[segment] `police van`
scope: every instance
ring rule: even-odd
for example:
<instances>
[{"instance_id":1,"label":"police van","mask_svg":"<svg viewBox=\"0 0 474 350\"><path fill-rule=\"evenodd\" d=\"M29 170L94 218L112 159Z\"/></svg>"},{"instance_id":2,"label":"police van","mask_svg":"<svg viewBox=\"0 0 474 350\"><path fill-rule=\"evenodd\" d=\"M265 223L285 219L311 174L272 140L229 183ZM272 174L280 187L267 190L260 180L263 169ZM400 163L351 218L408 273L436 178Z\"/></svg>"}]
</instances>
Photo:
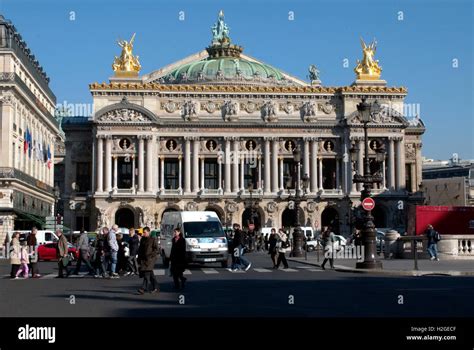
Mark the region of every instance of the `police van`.
<instances>
[{"instance_id":1,"label":"police van","mask_svg":"<svg viewBox=\"0 0 474 350\"><path fill-rule=\"evenodd\" d=\"M174 229L179 228L183 234L186 244L186 259L188 263L220 263L222 267L227 267L228 253L228 241L220 221L216 213L211 211L185 211L183 212L173 211L164 213L161 224L160 238L161 254L164 266L168 268L172 244Z\"/></svg>"}]
</instances>

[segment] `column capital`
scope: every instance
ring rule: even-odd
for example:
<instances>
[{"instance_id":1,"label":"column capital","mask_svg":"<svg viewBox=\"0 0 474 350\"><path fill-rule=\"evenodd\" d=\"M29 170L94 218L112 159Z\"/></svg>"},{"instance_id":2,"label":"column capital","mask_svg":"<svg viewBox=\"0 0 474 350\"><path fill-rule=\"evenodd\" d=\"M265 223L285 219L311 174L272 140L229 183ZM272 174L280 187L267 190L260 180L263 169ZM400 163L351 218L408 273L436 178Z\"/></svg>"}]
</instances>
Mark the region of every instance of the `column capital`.
<instances>
[{"instance_id":1,"label":"column capital","mask_svg":"<svg viewBox=\"0 0 474 350\"><path fill-rule=\"evenodd\" d=\"M108 135L100 134L96 134L96 138L99 139L106 139L106 136Z\"/></svg>"},{"instance_id":2,"label":"column capital","mask_svg":"<svg viewBox=\"0 0 474 350\"><path fill-rule=\"evenodd\" d=\"M234 136L224 136L224 140L227 141L232 141L236 140L236 137Z\"/></svg>"},{"instance_id":3,"label":"column capital","mask_svg":"<svg viewBox=\"0 0 474 350\"><path fill-rule=\"evenodd\" d=\"M152 141L154 139L154 135L146 135L143 137L147 140Z\"/></svg>"},{"instance_id":4,"label":"column capital","mask_svg":"<svg viewBox=\"0 0 474 350\"><path fill-rule=\"evenodd\" d=\"M107 141L108 140L112 140L113 139L113 135L104 135Z\"/></svg>"},{"instance_id":5,"label":"column capital","mask_svg":"<svg viewBox=\"0 0 474 350\"><path fill-rule=\"evenodd\" d=\"M146 139L147 135L137 135L137 138L141 141Z\"/></svg>"}]
</instances>

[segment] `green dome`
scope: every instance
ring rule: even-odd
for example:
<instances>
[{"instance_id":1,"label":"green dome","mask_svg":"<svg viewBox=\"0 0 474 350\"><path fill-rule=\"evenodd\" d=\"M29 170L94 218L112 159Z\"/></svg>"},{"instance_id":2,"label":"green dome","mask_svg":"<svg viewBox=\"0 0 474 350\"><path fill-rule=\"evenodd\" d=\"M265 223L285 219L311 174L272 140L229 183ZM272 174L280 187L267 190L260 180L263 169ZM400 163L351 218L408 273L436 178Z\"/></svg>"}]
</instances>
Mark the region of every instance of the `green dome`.
<instances>
[{"instance_id":1,"label":"green dome","mask_svg":"<svg viewBox=\"0 0 474 350\"><path fill-rule=\"evenodd\" d=\"M271 66L262 63L250 61L240 57L224 57L210 58L198 61L185 64L176 68L163 78L162 83L172 83L176 84L183 83L216 83L235 82L235 81L251 83L272 83L277 84L287 82L286 79L279 70Z\"/></svg>"}]
</instances>

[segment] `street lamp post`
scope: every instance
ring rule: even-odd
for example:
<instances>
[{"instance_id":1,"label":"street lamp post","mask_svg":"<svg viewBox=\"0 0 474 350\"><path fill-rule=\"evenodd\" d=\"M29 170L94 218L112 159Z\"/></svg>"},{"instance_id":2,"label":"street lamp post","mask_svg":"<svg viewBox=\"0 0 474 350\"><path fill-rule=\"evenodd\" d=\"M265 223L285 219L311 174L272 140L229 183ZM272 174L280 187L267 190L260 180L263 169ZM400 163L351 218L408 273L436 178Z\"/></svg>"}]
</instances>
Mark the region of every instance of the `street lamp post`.
<instances>
[{"instance_id":1,"label":"street lamp post","mask_svg":"<svg viewBox=\"0 0 474 350\"><path fill-rule=\"evenodd\" d=\"M304 243L304 234L301 229L300 220L300 205L303 200L307 190L309 182L309 177L306 173L301 180L301 177L301 150L299 146L293 151L294 160L296 164L297 179L294 199L294 206L296 222L296 226L293 232L293 244L292 257L303 257L305 253L303 249ZM301 181L303 179L303 184L304 192L302 196L301 189L302 185Z\"/></svg>"},{"instance_id":2,"label":"street lamp post","mask_svg":"<svg viewBox=\"0 0 474 350\"><path fill-rule=\"evenodd\" d=\"M54 210L53 215L54 213L54 232L56 233L58 217L59 212L58 207L58 205L60 197L60 190L58 186L55 186L54 189L54 200L55 198Z\"/></svg>"},{"instance_id":3,"label":"street lamp post","mask_svg":"<svg viewBox=\"0 0 474 350\"><path fill-rule=\"evenodd\" d=\"M367 103L365 98L363 98L361 103L358 104L357 107L364 130L364 153L365 157L364 164L364 175L355 173L353 180L354 183L363 183L363 188L361 192L361 201L368 197L370 197L373 184L382 182L382 177L378 174L372 175L370 174L369 151L367 124L371 121L372 105ZM376 241L375 226L373 222L374 219L370 211L366 211L363 219L362 238L364 249L364 261L356 263L356 268L373 269L382 269L382 263L376 260Z\"/></svg>"}]
</instances>

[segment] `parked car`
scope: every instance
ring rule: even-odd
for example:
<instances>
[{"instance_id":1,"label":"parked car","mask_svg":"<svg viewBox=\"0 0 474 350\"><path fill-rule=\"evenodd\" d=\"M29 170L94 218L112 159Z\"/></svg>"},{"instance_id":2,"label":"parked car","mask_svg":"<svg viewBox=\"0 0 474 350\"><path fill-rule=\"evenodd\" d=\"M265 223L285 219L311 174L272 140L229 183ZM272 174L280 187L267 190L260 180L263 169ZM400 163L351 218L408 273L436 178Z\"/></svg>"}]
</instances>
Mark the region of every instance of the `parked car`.
<instances>
[{"instance_id":1,"label":"parked car","mask_svg":"<svg viewBox=\"0 0 474 350\"><path fill-rule=\"evenodd\" d=\"M56 242L54 243L50 243L44 244L38 247L38 260L43 260L48 261L57 260L57 244ZM75 248L72 244L68 243L68 253L75 259L73 260L77 260L79 256L79 250Z\"/></svg>"},{"instance_id":2,"label":"parked car","mask_svg":"<svg viewBox=\"0 0 474 350\"><path fill-rule=\"evenodd\" d=\"M337 251L345 249L347 245L347 239L341 235L334 235L334 240L335 238L333 249ZM320 248L322 245L321 240L322 239L318 238L317 239L311 240L306 242L308 252L314 251L317 247L319 243Z\"/></svg>"}]
</instances>

